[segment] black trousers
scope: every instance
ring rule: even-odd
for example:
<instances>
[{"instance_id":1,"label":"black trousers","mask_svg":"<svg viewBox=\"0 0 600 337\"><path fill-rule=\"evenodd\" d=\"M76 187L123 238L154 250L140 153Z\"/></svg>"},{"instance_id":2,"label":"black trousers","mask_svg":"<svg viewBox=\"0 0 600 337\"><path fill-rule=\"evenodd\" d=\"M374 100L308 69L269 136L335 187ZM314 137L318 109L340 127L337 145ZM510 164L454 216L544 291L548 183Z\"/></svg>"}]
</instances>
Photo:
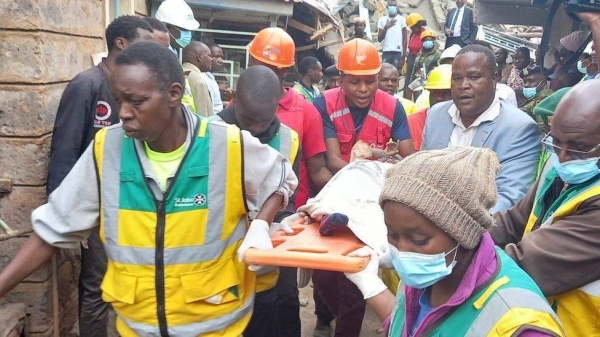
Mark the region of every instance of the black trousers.
<instances>
[{"instance_id":1,"label":"black trousers","mask_svg":"<svg viewBox=\"0 0 600 337\"><path fill-rule=\"evenodd\" d=\"M110 305L102 300L102 293L100 286L106 272L107 264L107 259L104 247L99 236L99 228L95 228L87 240L89 248L81 248L82 262L79 281L79 320L80 336L93 337L107 337L107 332L108 314Z\"/></svg>"},{"instance_id":2,"label":"black trousers","mask_svg":"<svg viewBox=\"0 0 600 337\"><path fill-rule=\"evenodd\" d=\"M467 45L462 41L461 37L447 37L446 39L445 48L447 48L455 44L458 44L461 48Z\"/></svg>"}]
</instances>

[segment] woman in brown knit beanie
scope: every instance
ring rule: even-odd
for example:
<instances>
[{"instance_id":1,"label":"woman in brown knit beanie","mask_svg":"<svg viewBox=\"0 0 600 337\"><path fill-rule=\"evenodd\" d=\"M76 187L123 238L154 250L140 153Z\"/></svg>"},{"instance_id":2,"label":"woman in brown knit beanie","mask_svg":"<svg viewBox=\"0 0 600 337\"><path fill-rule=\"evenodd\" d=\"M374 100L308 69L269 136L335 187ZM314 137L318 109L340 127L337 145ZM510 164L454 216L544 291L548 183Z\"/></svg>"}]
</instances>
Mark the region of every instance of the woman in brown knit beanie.
<instances>
[{"instance_id":1,"label":"woman in brown knit beanie","mask_svg":"<svg viewBox=\"0 0 600 337\"><path fill-rule=\"evenodd\" d=\"M533 280L502 251L496 248L486 230L494 223L489 211L495 204L497 198L495 181L499 163L495 153L487 149L460 146L441 150L420 152L408 157L388 170L380 200L388 232L389 252L392 264L403 281L395 298L378 277L379 257L366 247L350 254L356 256L372 256L365 271L345 274L359 289L381 319L390 336L563 336L564 332L555 314Z\"/></svg>"}]
</instances>

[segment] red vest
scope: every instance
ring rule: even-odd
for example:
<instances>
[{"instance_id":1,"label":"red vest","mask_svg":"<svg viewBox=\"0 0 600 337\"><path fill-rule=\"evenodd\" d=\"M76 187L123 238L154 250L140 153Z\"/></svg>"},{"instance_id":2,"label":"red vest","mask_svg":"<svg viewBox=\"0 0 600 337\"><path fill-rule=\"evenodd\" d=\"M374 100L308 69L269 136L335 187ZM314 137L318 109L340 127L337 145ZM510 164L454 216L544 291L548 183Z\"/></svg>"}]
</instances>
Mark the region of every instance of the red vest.
<instances>
[{"instance_id":1,"label":"red vest","mask_svg":"<svg viewBox=\"0 0 600 337\"><path fill-rule=\"evenodd\" d=\"M325 99L327 112L336 129L342 157L342 159L348 162L350 158L351 149L356 142L360 140L375 148L384 149L389 141L391 136L391 130L394 118L395 110L398 100L392 96L378 89L375 95L358 135L349 109L346 102L345 94L339 87L322 92Z\"/></svg>"}]
</instances>

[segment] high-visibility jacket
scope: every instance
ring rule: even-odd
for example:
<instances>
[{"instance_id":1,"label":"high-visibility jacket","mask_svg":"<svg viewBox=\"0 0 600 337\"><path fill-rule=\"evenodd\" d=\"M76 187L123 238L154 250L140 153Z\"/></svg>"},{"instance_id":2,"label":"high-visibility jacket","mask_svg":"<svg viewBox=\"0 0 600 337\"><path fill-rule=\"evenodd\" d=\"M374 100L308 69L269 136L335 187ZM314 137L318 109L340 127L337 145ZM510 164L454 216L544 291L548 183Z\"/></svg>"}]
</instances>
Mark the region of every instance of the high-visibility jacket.
<instances>
[{"instance_id":1,"label":"high-visibility jacket","mask_svg":"<svg viewBox=\"0 0 600 337\"><path fill-rule=\"evenodd\" d=\"M184 85L184 92L182 96L181 102L185 105L188 110L194 113L196 113L196 109L194 100L188 78L189 77L185 76Z\"/></svg>"},{"instance_id":2,"label":"high-visibility jacket","mask_svg":"<svg viewBox=\"0 0 600 337\"><path fill-rule=\"evenodd\" d=\"M548 298L564 326L568 336L600 336L600 279L584 286L562 294ZM560 220L576 212L581 204L588 199L600 195L600 178L594 182L579 186L573 186L566 191L542 214L542 201L557 175L550 160L546 165L540 178L532 210L527 223L523 237L540 227L551 226L553 222Z\"/></svg>"},{"instance_id":3,"label":"high-visibility jacket","mask_svg":"<svg viewBox=\"0 0 600 337\"><path fill-rule=\"evenodd\" d=\"M351 114L346 102L345 93L339 87L322 92L325 100L327 112L336 129L342 157L343 160L349 162L352 147L357 141L362 140L370 146L380 149L384 149L390 140L397 99L378 89L375 94L369 109L368 113L359 129L358 133Z\"/></svg>"},{"instance_id":4,"label":"high-visibility jacket","mask_svg":"<svg viewBox=\"0 0 600 337\"><path fill-rule=\"evenodd\" d=\"M108 259L107 271L101 286L104 301L111 303L118 315L117 328L121 336L240 336L248 324L252 311L256 283L255 274L247 270L247 264L238 262L236 253L246 233L247 223L244 190L241 134L238 128L202 119L196 127L195 132L177 172L166 191L162 192L156 183L144 175L151 168L148 158L137 154L144 150L120 128L107 128L99 132L94 143L94 156L100 181L100 236L105 246Z\"/></svg>"},{"instance_id":5,"label":"high-visibility jacket","mask_svg":"<svg viewBox=\"0 0 600 337\"><path fill-rule=\"evenodd\" d=\"M438 325L432 326L433 331L427 331L427 336L451 336L478 337L513 336L515 332L530 329L542 331L555 336L566 336L556 315L533 280L507 255L500 249L496 247L498 265L500 269L496 277L484 289L474 294L446 317ZM394 312L389 334L390 337L401 337L405 322L405 304L404 293L399 298L398 306Z\"/></svg>"},{"instance_id":6,"label":"high-visibility jacket","mask_svg":"<svg viewBox=\"0 0 600 337\"><path fill-rule=\"evenodd\" d=\"M298 134L293 130L284 124L280 124L279 132L269 141L268 145L282 154L290 163L294 163L297 157L300 143ZM277 282L279 273L279 267L263 267L256 272L257 279L256 292L262 292L274 288ZM211 117L212 120L224 121L218 114Z\"/></svg>"}]
</instances>

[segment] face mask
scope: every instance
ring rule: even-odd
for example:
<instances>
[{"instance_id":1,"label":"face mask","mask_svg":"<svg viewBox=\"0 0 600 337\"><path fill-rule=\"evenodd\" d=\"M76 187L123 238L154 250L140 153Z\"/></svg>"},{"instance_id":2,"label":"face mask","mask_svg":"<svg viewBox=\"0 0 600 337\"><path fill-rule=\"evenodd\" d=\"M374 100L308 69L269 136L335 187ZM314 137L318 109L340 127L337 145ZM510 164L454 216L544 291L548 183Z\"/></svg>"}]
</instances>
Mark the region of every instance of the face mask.
<instances>
[{"instance_id":1,"label":"face mask","mask_svg":"<svg viewBox=\"0 0 600 337\"><path fill-rule=\"evenodd\" d=\"M584 62L580 60L577 63L577 68L579 72L583 74L587 74L587 67L584 67L582 63Z\"/></svg>"},{"instance_id":2,"label":"face mask","mask_svg":"<svg viewBox=\"0 0 600 337\"><path fill-rule=\"evenodd\" d=\"M432 49L434 46L434 41L426 41L424 42L423 43L423 47L426 49Z\"/></svg>"},{"instance_id":3,"label":"face mask","mask_svg":"<svg viewBox=\"0 0 600 337\"><path fill-rule=\"evenodd\" d=\"M434 284L452 273L453 268L456 264L456 252L451 264L447 267L445 257L458 249L459 244L449 252L432 255L404 252L400 252L395 246L390 245L392 261L394 268L397 272L404 283L414 288L422 289Z\"/></svg>"},{"instance_id":4,"label":"face mask","mask_svg":"<svg viewBox=\"0 0 600 337\"><path fill-rule=\"evenodd\" d=\"M523 90L523 94L527 99L531 99L536 96L537 92L537 87L528 88L524 87Z\"/></svg>"},{"instance_id":5,"label":"face mask","mask_svg":"<svg viewBox=\"0 0 600 337\"><path fill-rule=\"evenodd\" d=\"M182 48L185 48L190 43L192 39L192 35L191 31L183 30L181 30L180 33L180 38L178 39L176 39L176 43Z\"/></svg>"},{"instance_id":6,"label":"face mask","mask_svg":"<svg viewBox=\"0 0 600 337\"><path fill-rule=\"evenodd\" d=\"M551 155L554 167L562 180L568 184L579 184L589 180L594 177L600 174L600 170L597 165L598 163L599 157L584 159L573 160L562 163L561 164L556 153L552 153Z\"/></svg>"},{"instance_id":7,"label":"face mask","mask_svg":"<svg viewBox=\"0 0 600 337\"><path fill-rule=\"evenodd\" d=\"M395 6L389 6L387 7L389 15L392 16L396 15L397 13L397 7Z\"/></svg>"}]
</instances>

